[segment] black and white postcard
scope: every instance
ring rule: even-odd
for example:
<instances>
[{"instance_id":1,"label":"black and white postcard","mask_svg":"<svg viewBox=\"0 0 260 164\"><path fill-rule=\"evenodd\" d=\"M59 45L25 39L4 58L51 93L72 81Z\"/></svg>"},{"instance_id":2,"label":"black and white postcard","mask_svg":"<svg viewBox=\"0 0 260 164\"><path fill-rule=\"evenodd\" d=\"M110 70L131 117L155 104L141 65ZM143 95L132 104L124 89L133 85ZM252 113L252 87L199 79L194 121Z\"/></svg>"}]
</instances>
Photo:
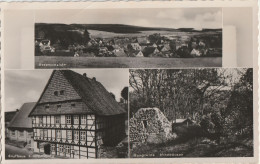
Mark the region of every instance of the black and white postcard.
<instances>
[{"instance_id":1,"label":"black and white postcard","mask_svg":"<svg viewBox=\"0 0 260 164\"><path fill-rule=\"evenodd\" d=\"M133 9L103 9L83 10L80 15L76 15L74 19L62 19L57 11L55 14L59 16L48 17L48 22L40 21L35 23L35 68L111 68L160 68L183 67L222 67L222 8L165 8L141 9L135 8ZM47 11L39 11L38 14L41 15Z\"/></svg>"},{"instance_id":2,"label":"black and white postcard","mask_svg":"<svg viewBox=\"0 0 260 164\"><path fill-rule=\"evenodd\" d=\"M105 164L143 164L194 163L198 164L209 163L259 163L259 134L258 55L257 4L255 0L215 1L151 1L55 2L1 3L1 80L1 154L0 163L39 164L53 163L68 164L74 163Z\"/></svg>"}]
</instances>

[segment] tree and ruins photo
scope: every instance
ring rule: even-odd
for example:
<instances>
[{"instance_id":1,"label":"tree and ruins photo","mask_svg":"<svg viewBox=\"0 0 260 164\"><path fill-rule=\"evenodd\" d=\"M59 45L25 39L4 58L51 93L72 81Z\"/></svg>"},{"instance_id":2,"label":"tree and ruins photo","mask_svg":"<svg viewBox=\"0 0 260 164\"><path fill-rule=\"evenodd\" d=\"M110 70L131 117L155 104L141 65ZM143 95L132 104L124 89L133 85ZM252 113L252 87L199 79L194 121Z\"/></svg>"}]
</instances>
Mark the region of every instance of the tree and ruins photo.
<instances>
[{"instance_id":1,"label":"tree and ruins photo","mask_svg":"<svg viewBox=\"0 0 260 164\"><path fill-rule=\"evenodd\" d=\"M130 157L135 158L184 157L253 157L253 68L212 68L208 69L202 68L198 69L155 69L151 70L141 69L130 69L129 90L129 99L130 113L129 127L130 149Z\"/></svg>"}]
</instances>

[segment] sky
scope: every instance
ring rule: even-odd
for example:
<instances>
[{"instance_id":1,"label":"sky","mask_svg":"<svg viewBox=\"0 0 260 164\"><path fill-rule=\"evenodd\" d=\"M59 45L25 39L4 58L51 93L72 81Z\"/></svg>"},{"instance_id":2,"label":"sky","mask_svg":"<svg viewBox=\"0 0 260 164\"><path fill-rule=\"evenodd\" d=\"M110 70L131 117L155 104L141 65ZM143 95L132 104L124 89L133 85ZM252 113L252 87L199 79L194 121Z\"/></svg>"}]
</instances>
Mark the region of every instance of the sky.
<instances>
[{"instance_id":1,"label":"sky","mask_svg":"<svg viewBox=\"0 0 260 164\"><path fill-rule=\"evenodd\" d=\"M24 102L37 102L53 70L6 70L5 73L5 111L13 111L20 108ZM91 77L96 77L96 80L100 82L108 91L113 93L116 97L116 100L119 101L121 94L121 90L126 86L128 86L128 70L124 69L92 69L84 70L73 70L81 74L86 73L88 77L93 78Z\"/></svg>"},{"instance_id":2,"label":"sky","mask_svg":"<svg viewBox=\"0 0 260 164\"><path fill-rule=\"evenodd\" d=\"M135 8L133 9L95 9L73 10L48 10L48 12L45 10L35 10L35 19L36 23L61 23L70 24L74 23L81 24L124 24L140 26L149 27L181 28L193 28L197 29L208 28L222 28L222 8L162 8L158 9L150 8Z\"/></svg>"}]
</instances>

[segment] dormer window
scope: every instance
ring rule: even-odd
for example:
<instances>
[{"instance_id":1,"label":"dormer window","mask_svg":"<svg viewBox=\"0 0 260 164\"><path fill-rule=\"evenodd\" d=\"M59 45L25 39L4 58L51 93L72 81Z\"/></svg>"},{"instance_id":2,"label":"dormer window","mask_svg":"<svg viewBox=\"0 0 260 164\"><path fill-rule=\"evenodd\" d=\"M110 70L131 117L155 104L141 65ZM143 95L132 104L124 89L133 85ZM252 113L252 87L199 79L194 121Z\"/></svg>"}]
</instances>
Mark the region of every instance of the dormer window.
<instances>
[{"instance_id":1,"label":"dormer window","mask_svg":"<svg viewBox=\"0 0 260 164\"><path fill-rule=\"evenodd\" d=\"M46 106L45 104L45 109L49 109L49 104L47 104Z\"/></svg>"},{"instance_id":2,"label":"dormer window","mask_svg":"<svg viewBox=\"0 0 260 164\"><path fill-rule=\"evenodd\" d=\"M60 93L60 95L64 95L64 90L61 90Z\"/></svg>"},{"instance_id":3,"label":"dormer window","mask_svg":"<svg viewBox=\"0 0 260 164\"><path fill-rule=\"evenodd\" d=\"M75 103L73 103L72 102L71 107L75 107Z\"/></svg>"},{"instance_id":4,"label":"dormer window","mask_svg":"<svg viewBox=\"0 0 260 164\"><path fill-rule=\"evenodd\" d=\"M57 106L58 109L62 107L61 106L60 104L58 105Z\"/></svg>"},{"instance_id":5,"label":"dormer window","mask_svg":"<svg viewBox=\"0 0 260 164\"><path fill-rule=\"evenodd\" d=\"M54 91L54 95L57 96L58 96L58 91Z\"/></svg>"}]
</instances>

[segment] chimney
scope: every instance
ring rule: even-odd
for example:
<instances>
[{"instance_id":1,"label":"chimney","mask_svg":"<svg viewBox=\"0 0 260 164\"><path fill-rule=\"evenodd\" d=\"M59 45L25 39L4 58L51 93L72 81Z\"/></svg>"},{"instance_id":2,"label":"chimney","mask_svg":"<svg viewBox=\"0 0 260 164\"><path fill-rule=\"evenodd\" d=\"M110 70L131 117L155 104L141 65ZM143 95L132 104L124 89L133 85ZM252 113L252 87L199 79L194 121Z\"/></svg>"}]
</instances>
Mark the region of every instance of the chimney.
<instances>
[{"instance_id":1,"label":"chimney","mask_svg":"<svg viewBox=\"0 0 260 164\"><path fill-rule=\"evenodd\" d=\"M87 77L87 74L85 73L82 74L84 75L82 76Z\"/></svg>"},{"instance_id":2,"label":"chimney","mask_svg":"<svg viewBox=\"0 0 260 164\"><path fill-rule=\"evenodd\" d=\"M95 77L91 78L95 81L96 81L96 78Z\"/></svg>"},{"instance_id":3,"label":"chimney","mask_svg":"<svg viewBox=\"0 0 260 164\"><path fill-rule=\"evenodd\" d=\"M19 112L19 109L16 109L16 112Z\"/></svg>"}]
</instances>

